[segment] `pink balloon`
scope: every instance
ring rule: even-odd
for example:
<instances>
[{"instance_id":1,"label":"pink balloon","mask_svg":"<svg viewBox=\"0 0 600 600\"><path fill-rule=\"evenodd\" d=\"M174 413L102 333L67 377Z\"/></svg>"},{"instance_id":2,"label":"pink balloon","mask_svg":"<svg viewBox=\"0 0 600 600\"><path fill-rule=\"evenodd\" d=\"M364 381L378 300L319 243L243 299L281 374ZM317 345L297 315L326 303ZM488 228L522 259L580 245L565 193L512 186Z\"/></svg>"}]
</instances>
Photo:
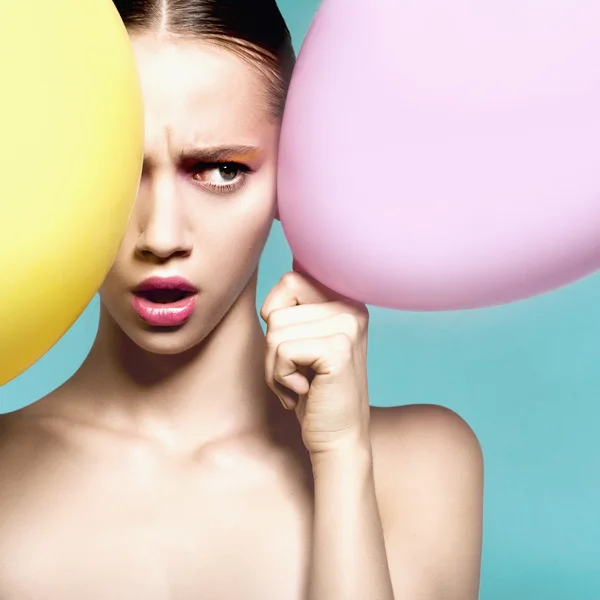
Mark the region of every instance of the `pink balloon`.
<instances>
[{"instance_id":1,"label":"pink balloon","mask_svg":"<svg viewBox=\"0 0 600 600\"><path fill-rule=\"evenodd\" d=\"M506 303L540 294L575 281L600 269L600 1L592 0L504 0L497 2L466 0L323 0L299 55L284 116L279 163L279 208L283 228L296 259L310 275L341 294L368 304L407 310L440 310L473 308Z\"/></svg>"}]
</instances>

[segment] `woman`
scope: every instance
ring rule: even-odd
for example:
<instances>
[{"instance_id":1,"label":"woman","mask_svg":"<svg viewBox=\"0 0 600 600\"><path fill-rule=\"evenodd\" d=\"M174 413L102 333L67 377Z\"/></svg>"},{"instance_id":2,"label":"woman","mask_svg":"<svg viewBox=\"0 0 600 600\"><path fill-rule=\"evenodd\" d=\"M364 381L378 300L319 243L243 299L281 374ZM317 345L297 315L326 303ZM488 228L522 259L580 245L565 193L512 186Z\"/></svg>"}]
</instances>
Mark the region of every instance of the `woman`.
<instances>
[{"instance_id":1,"label":"woman","mask_svg":"<svg viewBox=\"0 0 600 600\"><path fill-rule=\"evenodd\" d=\"M478 442L467 425L450 411L428 405L370 410L366 374L367 314L365 307L341 298L298 273L287 273L268 296L260 312L267 328L266 341L255 308L257 265L276 212L275 177L279 124L294 58L289 33L273 0L117 0L116 5L130 33L142 81L147 120L145 161L136 207L123 246L101 290L102 309L98 336L85 363L65 385L27 409L2 417L0 429L0 599L5 600L474 600L478 594L481 543L482 461Z\"/></svg>"}]
</instances>

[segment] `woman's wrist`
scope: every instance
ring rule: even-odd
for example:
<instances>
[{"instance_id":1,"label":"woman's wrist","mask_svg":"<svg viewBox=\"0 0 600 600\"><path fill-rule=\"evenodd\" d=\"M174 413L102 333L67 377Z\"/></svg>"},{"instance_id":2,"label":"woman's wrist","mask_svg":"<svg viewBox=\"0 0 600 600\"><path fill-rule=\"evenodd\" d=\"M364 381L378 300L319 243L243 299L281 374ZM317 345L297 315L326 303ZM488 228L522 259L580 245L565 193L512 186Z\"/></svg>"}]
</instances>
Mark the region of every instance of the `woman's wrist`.
<instances>
[{"instance_id":1,"label":"woman's wrist","mask_svg":"<svg viewBox=\"0 0 600 600\"><path fill-rule=\"evenodd\" d=\"M329 450L311 454L311 459L315 480L321 477L328 479L345 480L372 476L373 470L373 455L370 440L355 440L342 443Z\"/></svg>"}]
</instances>

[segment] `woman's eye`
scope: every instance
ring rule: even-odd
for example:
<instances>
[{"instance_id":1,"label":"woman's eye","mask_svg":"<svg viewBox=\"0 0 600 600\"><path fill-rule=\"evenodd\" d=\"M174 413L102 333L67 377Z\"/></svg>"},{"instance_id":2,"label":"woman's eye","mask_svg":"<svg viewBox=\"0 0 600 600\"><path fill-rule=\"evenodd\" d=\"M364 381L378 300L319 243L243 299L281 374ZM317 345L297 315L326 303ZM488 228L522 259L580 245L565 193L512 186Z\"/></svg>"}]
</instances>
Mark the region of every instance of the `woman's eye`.
<instances>
[{"instance_id":1,"label":"woman's eye","mask_svg":"<svg viewBox=\"0 0 600 600\"><path fill-rule=\"evenodd\" d=\"M223 163L225 164L213 165L199 165L196 169L196 173L195 177L201 181L210 185L217 186L231 184L241 177L244 171L241 165L233 163Z\"/></svg>"},{"instance_id":2,"label":"woman's eye","mask_svg":"<svg viewBox=\"0 0 600 600\"><path fill-rule=\"evenodd\" d=\"M240 170L237 166L233 165L223 165L218 167L218 173L221 178L226 182L230 182L236 179L239 174Z\"/></svg>"}]
</instances>

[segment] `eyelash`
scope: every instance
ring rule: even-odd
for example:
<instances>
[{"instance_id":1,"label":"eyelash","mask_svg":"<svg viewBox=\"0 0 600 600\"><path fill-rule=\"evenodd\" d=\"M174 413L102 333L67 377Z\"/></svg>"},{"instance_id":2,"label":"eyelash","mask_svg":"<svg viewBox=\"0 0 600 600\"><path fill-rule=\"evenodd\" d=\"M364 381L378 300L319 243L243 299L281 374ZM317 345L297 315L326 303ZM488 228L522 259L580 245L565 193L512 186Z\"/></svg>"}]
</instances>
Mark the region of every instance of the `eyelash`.
<instances>
[{"instance_id":1,"label":"eyelash","mask_svg":"<svg viewBox=\"0 0 600 600\"><path fill-rule=\"evenodd\" d=\"M217 162L215 163L196 163L191 170L194 176L203 172L222 169L227 167L234 171L238 171L239 173L235 180L231 183L223 184L216 184L212 182L204 181L198 181L202 186L207 187L212 191L216 193L223 194L231 193L240 189L246 182L246 176L253 171L246 165L236 162Z\"/></svg>"}]
</instances>

